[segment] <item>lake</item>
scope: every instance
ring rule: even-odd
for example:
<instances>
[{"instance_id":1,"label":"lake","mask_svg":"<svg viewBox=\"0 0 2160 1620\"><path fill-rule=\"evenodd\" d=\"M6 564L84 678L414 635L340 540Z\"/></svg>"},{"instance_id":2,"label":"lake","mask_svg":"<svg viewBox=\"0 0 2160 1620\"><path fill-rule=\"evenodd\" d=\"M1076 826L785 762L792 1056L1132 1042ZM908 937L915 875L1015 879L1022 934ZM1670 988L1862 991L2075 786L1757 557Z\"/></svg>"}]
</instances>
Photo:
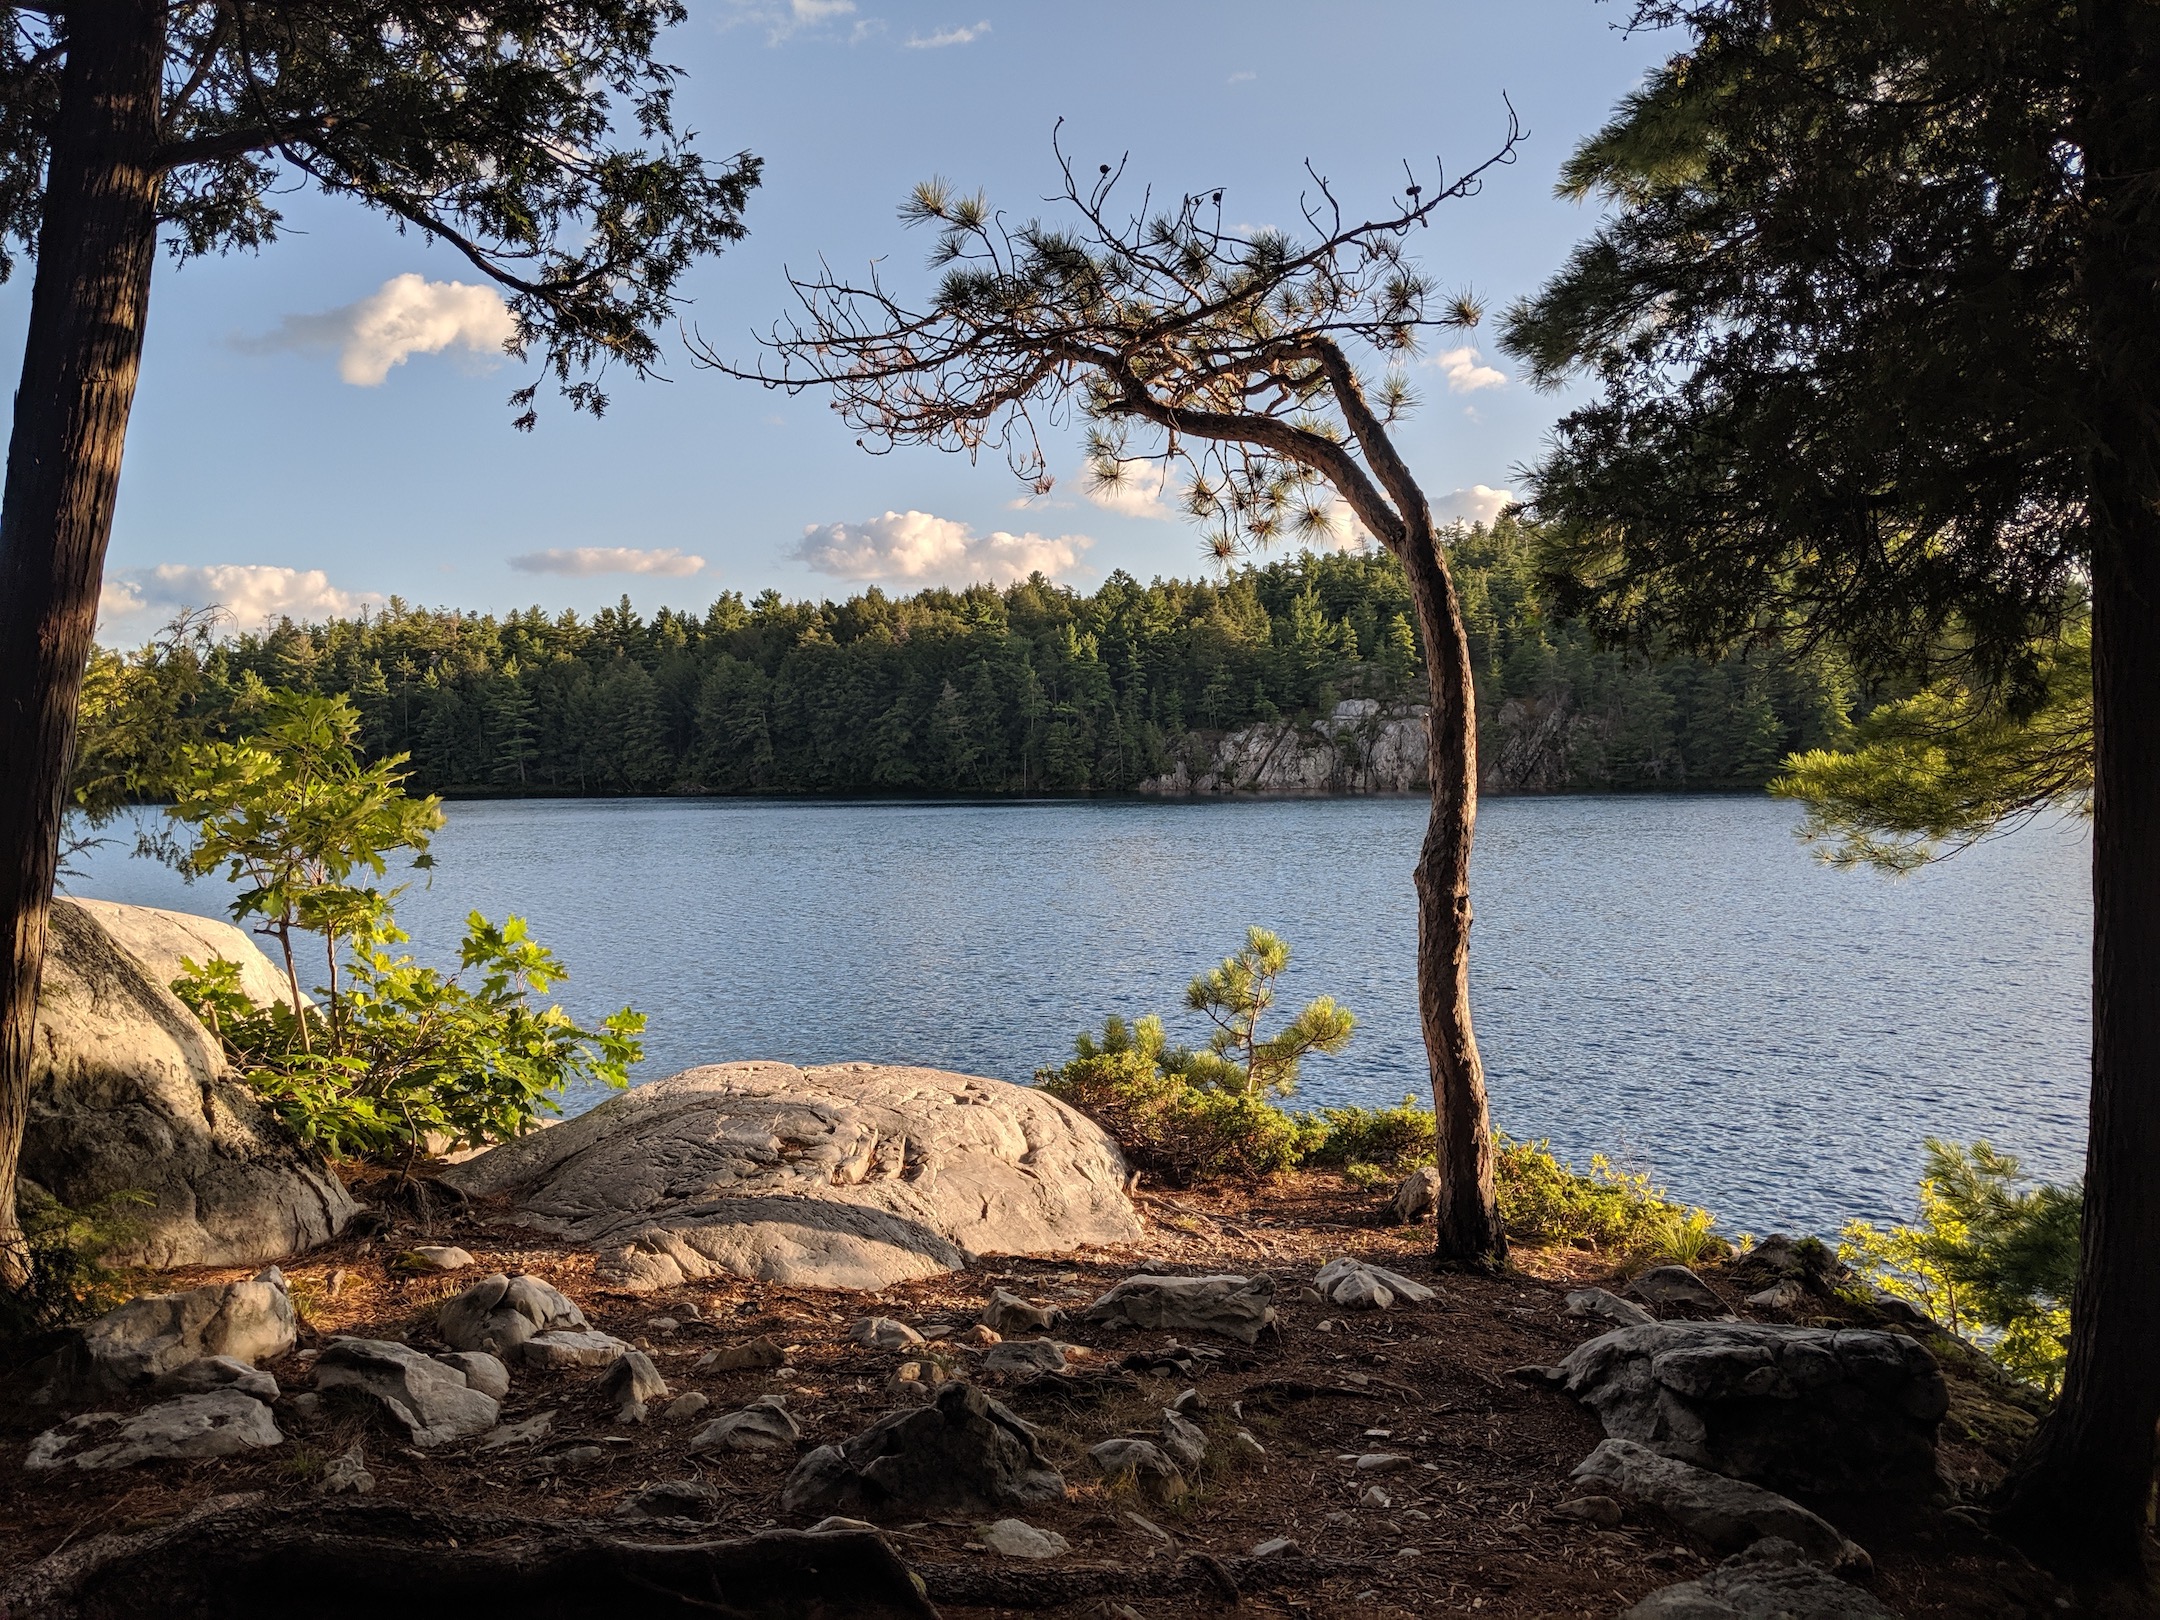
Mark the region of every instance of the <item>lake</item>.
<instances>
[{"instance_id":1,"label":"lake","mask_svg":"<svg viewBox=\"0 0 2160 1620\"><path fill-rule=\"evenodd\" d=\"M1182 986L1263 923L1293 944L1284 1001L1331 993L1360 1020L1345 1054L1308 1060L1301 1101L1387 1103L1427 1087L1415 1013L1410 872L1427 811L1421 798L1279 801L858 802L653 799L450 803L431 887L411 889L398 910L422 957L451 963L465 912L520 913L573 970L563 999L583 1016L631 1003L650 1015L643 1079L722 1059L906 1061L1024 1082L1106 1014L1163 1013L1175 1039L1201 1040L1206 1028L1182 1007ZM1498 1125L1582 1162L1600 1150L1719 1213L1725 1230L1834 1230L1848 1219L1909 1216L1923 1136L1986 1137L2050 1179L2080 1173L2088 1076L2090 911L2087 831L2074 821L2040 823L1903 880L1826 869L1792 836L1797 810L1760 797L1489 799L1481 814L1474 874L1473 1004ZM218 914L225 893L121 852L124 840L79 859L75 893Z\"/></svg>"}]
</instances>

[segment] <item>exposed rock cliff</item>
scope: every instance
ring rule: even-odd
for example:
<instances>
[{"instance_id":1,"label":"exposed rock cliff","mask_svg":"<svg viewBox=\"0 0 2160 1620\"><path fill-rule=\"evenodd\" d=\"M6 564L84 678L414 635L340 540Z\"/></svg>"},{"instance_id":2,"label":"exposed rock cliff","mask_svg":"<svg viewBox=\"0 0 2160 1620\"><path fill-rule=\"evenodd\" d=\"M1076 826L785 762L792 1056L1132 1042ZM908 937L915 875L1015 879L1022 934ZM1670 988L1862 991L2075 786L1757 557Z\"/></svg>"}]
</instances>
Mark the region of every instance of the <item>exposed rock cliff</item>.
<instances>
[{"instance_id":1,"label":"exposed rock cliff","mask_svg":"<svg viewBox=\"0 0 2160 1620\"><path fill-rule=\"evenodd\" d=\"M1306 724L1288 721L1266 723L1227 733L1192 733L1172 770L1141 784L1140 792L1164 796L1233 793L1305 795L1406 792L1424 788L1428 779L1428 709L1422 705L1384 706L1373 698L1340 701L1326 718Z\"/></svg>"}]
</instances>

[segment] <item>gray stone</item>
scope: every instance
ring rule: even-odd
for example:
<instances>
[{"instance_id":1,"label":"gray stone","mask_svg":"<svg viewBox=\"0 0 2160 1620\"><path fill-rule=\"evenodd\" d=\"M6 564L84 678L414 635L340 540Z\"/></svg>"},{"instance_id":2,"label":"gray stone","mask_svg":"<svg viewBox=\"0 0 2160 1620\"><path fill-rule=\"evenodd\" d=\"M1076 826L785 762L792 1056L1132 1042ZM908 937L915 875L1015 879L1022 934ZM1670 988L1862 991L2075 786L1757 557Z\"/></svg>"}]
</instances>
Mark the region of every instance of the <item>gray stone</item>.
<instances>
[{"instance_id":1,"label":"gray stone","mask_svg":"<svg viewBox=\"0 0 2160 1620\"><path fill-rule=\"evenodd\" d=\"M1186 1471L1197 1472L1205 1462L1208 1448L1205 1430L1174 1409L1165 1409L1162 1413L1162 1449Z\"/></svg>"},{"instance_id":2,"label":"gray stone","mask_svg":"<svg viewBox=\"0 0 2160 1620\"><path fill-rule=\"evenodd\" d=\"M1389 1206L1389 1214L1397 1225L1415 1225L1434 1215L1437 1208L1441 1179L1439 1171L1430 1165L1412 1171L1398 1183Z\"/></svg>"},{"instance_id":3,"label":"gray stone","mask_svg":"<svg viewBox=\"0 0 2160 1620\"><path fill-rule=\"evenodd\" d=\"M337 1236L358 1208L319 1156L297 1143L228 1064L219 1043L168 989L182 955L240 961L245 985L262 990L266 974L283 983L245 933L221 921L110 903L55 899L29 1064L29 1098L20 1172L28 1182L72 1208L87 1208L118 1194L146 1193L154 1202L129 1212L131 1230L106 1251L112 1263L150 1267L261 1265L313 1247Z\"/></svg>"},{"instance_id":4,"label":"gray stone","mask_svg":"<svg viewBox=\"0 0 2160 1620\"><path fill-rule=\"evenodd\" d=\"M986 1372L1013 1374L1063 1371L1066 1365L1066 1353L1061 1345L1046 1339L1007 1340L988 1348L981 1365Z\"/></svg>"},{"instance_id":5,"label":"gray stone","mask_svg":"<svg viewBox=\"0 0 2160 1620\"><path fill-rule=\"evenodd\" d=\"M1151 1499L1166 1502L1176 1501L1187 1492L1187 1480L1175 1462L1154 1442L1119 1436L1091 1446L1088 1455L1100 1473L1113 1484L1129 1483Z\"/></svg>"},{"instance_id":6,"label":"gray stone","mask_svg":"<svg viewBox=\"0 0 2160 1620\"><path fill-rule=\"evenodd\" d=\"M1842 1572L1864 1572L1872 1568L1868 1555L1823 1518L1780 1494L1708 1471L1635 1442L1607 1438L1570 1475L1576 1483L1652 1510L1721 1554L1738 1551L1766 1537L1777 1537L1796 1545L1806 1557Z\"/></svg>"},{"instance_id":7,"label":"gray stone","mask_svg":"<svg viewBox=\"0 0 2160 1620\"><path fill-rule=\"evenodd\" d=\"M443 1304L438 1313L438 1330L453 1349L485 1351L510 1361L522 1344L540 1332L559 1329L583 1329L589 1325L578 1306L542 1279L526 1275L512 1278L498 1272L473 1284Z\"/></svg>"},{"instance_id":8,"label":"gray stone","mask_svg":"<svg viewBox=\"0 0 2160 1620\"><path fill-rule=\"evenodd\" d=\"M1263 1272L1250 1278L1224 1274L1196 1277L1141 1275L1125 1279L1088 1306L1081 1319L1097 1325L1125 1324L1151 1330L1214 1332L1251 1346L1276 1318L1271 1303L1274 1286L1273 1279Z\"/></svg>"},{"instance_id":9,"label":"gray stone","mask_svg":"<svg viewBox=\"0 0 2160 1620\"><path fill-rule=\"evenodd\" d=\"M128 1416L114 1413L86 1413L36 1437L24 1465L33 1471L71 1465L86 1471L110 1470L155 1461L209 1459L282 1444L284 1440L264 1402L231 1387L183 1395ZM92 1446L84 1442L110 1428L110 1435Z\"/></svg>"},{"instance_id":10,"label":"gray stone","mask_svg":"<svg viewBox=\"0 0 2160 1620\"><path fill-rule=\"evenodd\" d=\"M630 1349L622 1352L606 1365L600 1380L602 1394L617 1406L619 1411L635 1406L641 1419L647 1404L668 1396L667 1382L649 1356L640 1350Z\"/></svg>"},{"instance_id":11,"label":"gray stone","mask_svg":"<svg viewBox=\"0 0 2160 1620\"><path fill-rule=\"evenodd\" d=\"M1040 1560L1064 1556L1071 1551L1070 1544L1060 1534L1042 1530L1016 1518L1003 1518L988 1525L979 1533L982 1543L1000 1556L1025 1560Z\"/></svg>"},{"instance_id":12,"label":"gray stone","mask_svg":"<svg viewBox=\"0 0 2160 1620\"><path fill-rule=\"evenodd\" d=\"M1808 1302L1810 1296L1808 1290L1797 1280L1785 1277L1758 1292L1746 1296L1746 1304L1754 1309L1787 1312L1796 1310Z\"/></svg>"},{"instance_id":13,"label":"gray stone","mask_svg":"<svg viewBox=\"0 0 2160 1620\"><path fill-rule=\"evenodd\" d=\"M787 1363L787 1353L784 1347L771 1337L760 1337L742 1344L724 1347L706 1352L695 1364L698 1370L730 1371L777 1368Z\"/></svg>"},{"instance_id":14,"label":"gray stone","mask_svg":"<svg viewBox=\"0 0 2160 1620\"><path fill-rule=\"evenodd\" d=\"M401 1252L396 1262L400 1269L413 1272L447 1273L469 1268L476 1263L472 1255L461 1247L441 1245L423 1245Z\"/></svg>"},{"instance_id":15,"label":"gray stone","mask_svg":"<svg viewBox=\"0 0 2160 1620\"><path fill-rule=\"evenodd\" d=\"M689 1450L694 1454L719 1450L738 1451L763 1451L793 1448L801 1435L800 1426L785 1408L783 1398L772 1394L712 1421L690 1441Z\"/></svg>"},{"instance_id":16,"label":"gray stone","mask_svg":"<svg viewBox=\"0 0 2160 1620\"><path fill-rule=\"evenodd\" d=\"M980 1324L1000 1336L1024 1333L1043 1333L1057 1326L1063 1319L1063 1312L1055 1308L1036 1305L1005 1289L999 1288L994 1290L980 1314Z\"/></svg>"},{"instance_id":17,"label":"gray stone","mask_svg":"<svg viewBox=\"0 0 2160 1620\"><path fill-rule=\"evenodd\" d=\"M1291 1538L1278 1536L1264 1540L1254 1545L1249 1551L1249 1555L1255 1558L1290 1557L1301 1557L1303 1549L1299 1543Z\"/></svg>"},{"instance_id":18,"label":"gray stone","mask_svg":"<svg viewBox=\"0 0 2160 1620\"><path fill-rule=\"evenodd\" d=\"M551 1434L555 1410L550 1410L513 1424L499 1426L482 1435L477 1450L484 1452L496 1451L516 1445L534 1444Z\"/></svg>"},{"instance_id":19,"label":"gray stone","mask_svg":"<svg viewBox=\"0 0 2160 1620\"><path fill-rule=\"evenodd\" d=\"M1658 1312L1694 1316L1728 1316L1729 1312L1723 1300L1685 1265L1666 1265L1643 1272L1626 1285L1624 1292Z\"/></svg>"},{"instance_id":20,"label":"gray stone","mask_svg":"<svg viewBox=\"0 0 2160 1620\"><path fill-rule=\"evenodd\" d=\"M1263 1462L1267 1454L1265 1448L1248 1430L1241 1428L1233 1433L1230 1444L1234 1454L1247 1462Z\"/></svg>"},{"instance_id":21,"label":"gray stone","mask_svg":"<svg viewBox=\"0 0 2160 1620\"><path fill-rule=\"evenodd\" d=\"M498 1401L468 1385L465 1373L410 1347L393 1341L335 1337L315 1364L317 1389L350 1388L374 1400L423 1449L493 1429L498 1421Z\"/></svg>"},{"instance_id":22,"label":"gray stone","mask_svg":"<svg viewBox=\"0 0 2160 1620\"><path fill-rule=\"evenodd\" d=\"M606 1367L631 1349L624 1341L604 1333L591 1330L552 1329L535 1335L518 1346L517 1357L521 1365L546 1370Z\"/></svg>"},{"instance_id":23,"label":"gray stone","mask_svg":"<svg viewBox=\"0 0 2160 1620\"><path fill-rule=\"evenodd\" d=\"M363 1444L356 1441L347 1451L327 1465L315 1488L319 1495L367 1495L375 1489L375 1477L366 1467Z\"/></svg>"},{"instance_id":24,"label":"gray stone","mask_svg":"<svg viewBox=\"0 0 2160 1620\"><path fill-rule=\"evenodd\" d=\"M867 1521L840 1515L830 1515L809 1526L805 1534L821 1534L875 1532L878 1527Z\"/></svg>"},{"instance_id":25,"label":"gray stone","mask_svg":"<svg viewBox=\"0 0 2160 1620\"><path fill-rule=\"evenodd\" d=\"M508 1394L512 1379L507 1367L497 1356L481 1351L453 1351L437 1354L435 1359L461 1373L468 1387L500 1402Z\"/></svg>"},{"instance_id":26,"label":"gray stone","mask_svg":"<svg viewBox=\"0 0 2160 1620\"><path fill-rule=\"evenodd\" d=\"M928 1070L855 1064L805 1070L774 1062L712 1065L635 1088L558 1127L502 1145L446 1172L445 1179L469 1193L506 1196L523 1222L549 1235L600 1250L600 1278L616 1287L653 1291L709 1275L731 1274L778 1285L870 1289L962 1268L974 1255L1048 1253L1139 1241L1143 1230L1124 1190L1126 1165L1109 1135L1076 1111L1031 1087Z\"/></svg>"},{"instance_id":27,"label":"gray stone","mask_svg":"<svg viewBox=\"0 0 2160 1620\"><path fill-rule=\"evenodd\" d=\"M665 1420L672 1423L685 1422L703 1413L711 1404L711 1398L701 1391L689 1391L677 1397L667 1406L662 1415Z\"/></svg>"},{"instance_id":28,"label":"gray stone","mask_svg":"<svg viewBox=\"0 0 2160 1620\"><path fill-rule=\"evenodd\" d=\"M1879 1331L1822 1329L1766 1324L1661 1322L1614 1331L1582 1344L1543 1376L1596 1411L1608 1436L1632 1440L1718 1473L1788 1492L1932 1494L1937 1485L1935 1433L1949 1401L1942 1375L1927 1350L1911 1338Z\"/></svg>"},{"instance_id":29,"label":"gray stone","mask_svg":"<svg viewBox=\"0 0 2160 1620\"><path fill-rule=\"evenodd\" d=\"M1570 1317L1601 1321L1616 1327L1636 1326L1652 1322L1656 1319L1645 1307L1600 1288L1592 1287L1569 1292L1564 1298L1564 1309Z\"/></svg>"},{"instance_id":30,"label":"gray stone","mask_svg":"<svg viewBox=\"0 0 2160 1620\"><path fill-rule=\"evenodd\" d=\"M295 1317L283 1275L274 1266L245 1281L136 1298L89 1323L73 1336L57 1357L44 1399L62 1403L120 1393L141 1387L203 1358L222 1356L246 1364L285 1354L295 1343Z\"/></svg>"},{"instance_id":31,"label":"gray stone","mask_svg":"<svg viewBox=\"0 0 2160 1620\"><path fill-rule=\"evenodd\" d=\"M694 1478L659 1483L640 1491L626 1501L618 1511L625 1517L635 1519L685 1518L700 1519L710 1516L719 1501L719 1492L710 1484Z\"/></svg>"},{"instance_id":32,"label":"gray stone","mask_svg":"<svg viewBox=\"0 0 2160 1620\"><path fill-rule=\"evenodd\" d=\"M1613 1497L1601 1494L1593 1494L1566 1500L1556 1505L1553 1511L1556 1516L1583 1522L1601 1529L1617 1529L1623 1521L1624 1511L1621 1503Z\"/></svg>"},{"instance_id":33,"label":"gray stone","mask_svg":"<svg viewBox=\"0 0 2160 1620\"><path fill-rule=\"evenodd\" d=\"M1064 1480L1043 1455L1033 1428L973 1386L957 1382L942 1386L928 1405L887 1415L840 1445L819 1447L800 1461L783 1488L782 1507L788 1512L840 1510L872 1515L971 1512L1063 1499Z\"/></svg>"},{"instance_id":34,"label":"gray stone","mask_svg":"<svg viewBox=\"0 0 2160 1620\"><path fill-rule=\"evenodd\" d=\"M1437 1297L1432 1289L1393 1271L1346 1257L1332 1260L1320 1269L1314 1283L1324 1302L1355 1310L1390 1308L1397 1300L1423 1304Z\"/></svg>"},{"instance_id":35,"label":"gray stone","mask_svg":"<svg viewBox=\"0 0 2160 1620\"><path fill-rule=\"evenodd\" d=\"M1625 1611L1620 1620L1897 1620L1897 1616L1866 1592L1840 1579L1818 1564L1807 1561L1792 1544L1770 1538L1730 1558L1702 1578L1655 1591Z\"/></svg>"},{"instance_id":36,"label":"gray stone","mask_svg":"<svg viewBox=\"0 0 2160 1620\"><path fill-rule=\"evenodd\" d=\"M219 1355L204 1357L162 1374L151 1386L155 1391L166 1394L197 1393L229 1387L267 1403L277 1400L280 1388L270 1373L231 1356Z\"/></svg>"},{"instance_id":37,"label":"gray stone","mask_svg":"<svg viewBox=\"0 0 2160 1620\"><path fill-rule=\"evenodd\" d=\"M850 1326L849 1335L853 1342L867 1347L889 1349L907 1348L923 1344L925 1340L921 1334L906 1324L884 1316L871 1316L858 1319Z\"/></svg>"}]
</instances>

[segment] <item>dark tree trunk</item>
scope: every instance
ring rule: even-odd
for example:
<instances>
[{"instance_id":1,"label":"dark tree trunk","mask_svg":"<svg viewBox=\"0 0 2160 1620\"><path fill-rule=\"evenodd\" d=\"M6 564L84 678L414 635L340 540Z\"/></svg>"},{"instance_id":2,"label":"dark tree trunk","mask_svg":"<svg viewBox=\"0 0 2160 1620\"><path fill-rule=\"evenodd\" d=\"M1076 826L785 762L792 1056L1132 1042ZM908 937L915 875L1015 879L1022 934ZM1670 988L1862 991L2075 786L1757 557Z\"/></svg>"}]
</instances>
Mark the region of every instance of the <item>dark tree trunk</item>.
<instances>
[{"instance_id":1,"label":"dark tree trunk","mask_svg":"<svg viewBox=\"0 0 2160 1620\"><path fill-rule=\"evenodd\" d=\"M2151 177L2160 172L2160 21L2151 7L2107 0L2084 11L2092 89L2083 142L2092 206L2084 280L2094 364L2091 495L2094 697L2093 956L2093 1066L2079 1271L2064 1388L2000 1495L2001 1528L2060 1566L2080 1573L2136 1577L2154 1474L2156 1421L2160 1419L2160 1289L2155 1282L2160 1243L2160 321L2160 200Z\"/></svg>"},{"instance_id":2,"label":"dark tree trunk","mask_svg":"<svg viewBox=\"0 0 2160 1620\"><path fill-rule=\"evenodd\" d=\"M0 934L8 954L0 980L0 1281L20 1283L28 1265L16 1216L17 1167L26 1120L32 1034L80 687L92 637L130 407L135 392L156 243L156 156L163 41L162 10L146 0L106 0L67 9L67 61L52 141L24 358L0 507Z\"/></svg>"},{"instance_id":3,"label":"dark tree trunk","mask_svg":"<svg viewBox=\"0 0 2160 1620\"><path fill-rule=\"evenodd\" d=\"M1497 1207L1486 1086L1471 1019L1468 973L1472 911L1468 884L1477 806L1477 727L1470 652L1455 587L1437 534L1428 525L1409 531L1402 558L1420 623L1430 681L1429 762L1431 813L1414 876L1418 905L1417 981L1421 1024L1428 1055L1436 1118L1436 1156L1440 1179L1435 1246L1441 1261L1488 1267L1505 1262L1507 1244Z\"/></svg>"}]
</instances>

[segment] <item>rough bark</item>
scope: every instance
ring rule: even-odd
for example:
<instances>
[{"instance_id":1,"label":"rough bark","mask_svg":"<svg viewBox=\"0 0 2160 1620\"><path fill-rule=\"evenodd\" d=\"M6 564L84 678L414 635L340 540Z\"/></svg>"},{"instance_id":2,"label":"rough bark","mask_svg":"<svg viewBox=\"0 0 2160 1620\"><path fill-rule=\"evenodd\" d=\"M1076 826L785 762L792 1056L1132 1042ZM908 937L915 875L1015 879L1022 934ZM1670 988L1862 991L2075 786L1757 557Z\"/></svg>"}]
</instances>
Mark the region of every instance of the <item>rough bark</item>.
<instances>
[{"instance_id":1,"label":"rough bark","mask_svg":"<svg viewBox=\"0 0 2160 1620\"><path fill-rule=\"evenodd\" d=\"M0 1282L20 1283L28 1257L16 1221L17 1163L26 1121L31 1042L80 687L92 637L127 424L136 386L156 243L155 202L163 12L148 0L110 0L67 12L67 59L52 140L26 343L0 508L0 940L8 952L0 977Z\"/></svg>"},{"instance_id":2,"label":"rough bark","mask_svg":"<svg viewBox=\"0 0 2160 1620\"><path fill-rule=\"evenodd\" d=\"M1498 1215L1485 1077L1472 1025L1469 989L1470 866L1477 805L1477 730L1470 650L1452 577L1438 535L1426 524L1410 532L1402 553L1426 651L1430 696L1429 767L1432 807L1414 876L1418 905L1418 1005L1435 1100L1436 1158L1441 1181L1437 1201L1436 1251L1442 1261L1490 1267L1506 1261L1505 1229Z\"/></svg>"},{"instance_id":3,"label":"rough bark","mask_svg":"<svg viewBox=\"0 0 2160 1620\"><path fill-rule=\"evenodd\" d=\"M2079 1271L2064 1388L1998 1498L2000 1528L2060 1567L2099 1576L2138 1577L2155 1464L2155 1427L2160 1411L2160 1291L2153 1284L2160 1249L2160 876L2160 327L2153 319L2160 277L2160 29L2151 7L2108 0L2084 8L2093 95L2082 139L2093 206L2085 268L2093 361L2091 501L2094 695L2093 900L2093 1065Z\"/></svg>"}]
</instances>

